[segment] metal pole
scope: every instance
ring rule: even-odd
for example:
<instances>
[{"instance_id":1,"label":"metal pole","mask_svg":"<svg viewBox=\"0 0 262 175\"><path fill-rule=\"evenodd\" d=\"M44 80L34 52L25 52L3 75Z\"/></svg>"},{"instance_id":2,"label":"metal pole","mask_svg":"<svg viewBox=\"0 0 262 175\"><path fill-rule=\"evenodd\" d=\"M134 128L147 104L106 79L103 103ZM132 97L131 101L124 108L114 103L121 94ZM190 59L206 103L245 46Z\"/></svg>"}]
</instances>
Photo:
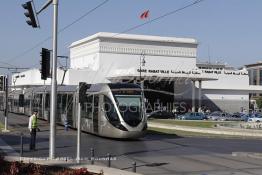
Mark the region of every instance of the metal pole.
<instances>
[{"instance_id":1,"label":"metal pole","mask_svg":"<svg viewBox=\"0 0 262 175\"><path fill-rule=\"evenodd\" d=\"M111 167L111 156L108 152L107 154L108 160L108 165L107 163L108 167Z\"/></svg>"},{"instance_id":2,"label":"metal pole","mask_svg":"<svg viewBox=\"0 0 262 175\"><path fill-rule=\"evenodd\" d=\"M80 150L81 146L80 148L81 142L81 103L78 103L78 111L77 126L77 155L76 157L77 163L80 163Z\"/></svg>"},{"instance_id":3,"label":"metal pole","mask_svg":"<svg viewBox=\"0 0 262 175\"><path fill-rule=\"evenodd\" d=\"M199 99L198 98L199 102L198 100L199 109L201 109L202 103L202 82L203 81L199 80L199 89L198 93Z\"/></svg>"},{"instance_id":4,"label":"metal pole","mask_svg":"<svg viewBox=\"0 0 262 175\"><path fill-rule=\"evenodd\" d=\"M140 58L140 68L139 72L140 70L139 79L141 85L141 56Z\"/></svg>"},{"instance_id":5,"label":"metal pole","mask_svg":"<svg viewBox=\"0 0 262 175\"><path fill-rule=\"evenodd\" d=\"M20 157L24 156L23 155L23 133L21 131L20 145L21 143L20 147L21 145L20 150Z\"/></svg>"},{"instance_id":6,"label":"metal pole","mask_svg":"<svg viewBox=\"0 0 262 175\"><path fill-rule=\"evenodd\" d=\"M135 172L136 172L136 162L134 162L132 163L133 167L132 165L132 171Z\"/></svg>"},{"instance_id":7,"label":"metal pole","mask_svg":"<svg viewBox=\"0 0 262 175\"><path fill-rule=\"evenodd\" d=\"M93 166L94 162L94 150L95 149L91 148L91 163Z\"/></svg>"},{"instance_id":8,"label":"metal pole","mask_svg":"<svg viewBox=\"0 0 262 175\"><path fill-rule=\"evenodd\" d=\"M10 131L8 129L8 75L6 76L4 82L5 80L5 112L4 110L5 122L4 120L5 124L5 127L3 131L6 132Z\"/></svg>"},{"instance_id":9,"label":"metal pole","mask_svg":"<svg viewBox=\"0 0 262 175\"><path fill-rule=\"evenodd\" d=\"M175 91L176 87L175 86L175 82L176 82L174 78L173 85L173 94L174 92L173 97L173 104L176 104L175 103ZM175 105L173 105L173 106L174 106Z\"/></svg>"},{"instance_id":10,"label":"metal pole","mask_svg":"<svg viewBox=\"0 0 262 175\"><path fill-rule=\"evenodd\" d=\"M192 80L192 112L195 112L195 80Z\"/></svg>"},{"instance_id":11,"label":"metal pole","mask_svg":"<svg viewBox=\"0 0 262 175\"><path fill-rule=\"evenodd\" d=\"M54 9L53 16L53 49L52 68L52 73L51 92L51 100L50 107L51 105L50 112L50 128L49 153L49 157L50 159L54 159L55 157L55 146L56 124L56 115L57 95L57 38L58 18L58 0L53 0L53 5Z\"/></svg>"}]
</instances>

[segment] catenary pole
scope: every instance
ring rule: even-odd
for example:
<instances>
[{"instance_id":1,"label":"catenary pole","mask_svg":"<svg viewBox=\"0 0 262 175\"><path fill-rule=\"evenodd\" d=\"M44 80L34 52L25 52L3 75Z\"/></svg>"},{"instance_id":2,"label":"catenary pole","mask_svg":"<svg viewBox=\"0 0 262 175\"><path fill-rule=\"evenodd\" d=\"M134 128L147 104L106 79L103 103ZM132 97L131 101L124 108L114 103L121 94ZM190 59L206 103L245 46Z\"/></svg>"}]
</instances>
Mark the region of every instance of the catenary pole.
<instances>
[{"instance_id":1,"label":"catenary pole","mask_svg":"<svg viewBox=\"0 0 262 175\"><path fill-rule=\"evenodd\" d=\"M6 132L10 131L8 129L8 75L6 75L6 77L4 79L5 97L5 109L4 114L5 118L4 122L5 122L4 130L2 131Z\"/></svg>"},{"instance_id":2,"label":"catenary pole","mask_svg":"<svg viewBox=\"0 0 262 175\"><path fill-rule=\"evenodd\" d=\"M78 113L77 118L78 116L77 121L77 152L76 159L77 163L80 163L81 155L80 157L81 151L81 104L79 101L78 106Z\"/></svg>"},{"instance_id":3,"label":"catenary pole","mask_svg":"<svg viewBox=\"0 0 262 175\"><path fill-rule=\"evenodd\" d=\"M55 159L55 147L56 125L56 121L57 101L57 37L58 31L57 33L58 23L58 0L53 0L53 6L54 10L53 15L53 48L52 67L52 72L51 91L51 100L50 119L50 130L49 149L49 158L51 159Z\"/></svg>"}]
</instances>

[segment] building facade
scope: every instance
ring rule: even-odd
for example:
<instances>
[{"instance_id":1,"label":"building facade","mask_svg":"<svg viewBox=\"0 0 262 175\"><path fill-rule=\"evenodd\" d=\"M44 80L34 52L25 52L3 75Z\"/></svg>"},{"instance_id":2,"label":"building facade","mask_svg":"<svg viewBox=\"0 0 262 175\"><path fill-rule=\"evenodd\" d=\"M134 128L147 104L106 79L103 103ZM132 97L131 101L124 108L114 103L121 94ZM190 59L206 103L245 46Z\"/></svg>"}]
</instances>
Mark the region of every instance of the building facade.
<instances>
[{"instance_id":1,"label":"building facade","mask_svg":"<svg viewBox=\"0 0 262 175\"><path fill-rule=\"evenodd\" d=\"M198 44L196 39L188 38L165 37L127 34L105 33L99 33L75 42L69 46L70 52L70 68L67 70L58 70L58 85L76 85L80 82L95 83L125 82L138 83L143 85L147 102L154 110L162 108L167 108L171 110L178 107L182 104L184 109L196 111L199 107L204 106L212 110L221 110L231 112L238 112L242 109L249 109L249 94L252 89L249 84L249 77L246 69L239 70L235 70L224 65L215 64L197 63L196 59L197 55L197 48ZM30 70L12 76L12 85L18 87L23 87L33 85L37 85L50 84L50 79L44 82L40 78L40 73L32 73L40 70ZM259 90L253 87L253 92Z\"/></svg>"}]
</instances>

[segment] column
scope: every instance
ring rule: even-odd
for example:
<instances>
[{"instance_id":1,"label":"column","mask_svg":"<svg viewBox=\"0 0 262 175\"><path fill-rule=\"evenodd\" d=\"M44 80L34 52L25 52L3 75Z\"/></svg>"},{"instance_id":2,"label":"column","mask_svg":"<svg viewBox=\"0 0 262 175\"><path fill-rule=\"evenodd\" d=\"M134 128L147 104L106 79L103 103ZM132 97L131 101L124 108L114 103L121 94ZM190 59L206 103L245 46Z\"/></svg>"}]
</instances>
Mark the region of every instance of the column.
<instances>
[{"instance_id":1,"label":"column","mask_svg":"<svg viewBox=\"0 0 262 175\"><path fill-rule=\"evenodd\" d=\"M175 80L174 78L173 85L173 107L175 103Z\"/></svg>"},{"instance_id":2,"label":"column","mask_svg":"<svg viewBox=\"0 0 262 175\"><path fill-rule=\"evenodd\" d=\"M195 80L192 80L192 112L195 112Z\"/></svg>"},{"instance_id":3,"label":"column","mask_svg":"<svg viewBox=\"0 0 262 175\"><path fill-rule=\"evenodd\" d=\"M198 105L200 109L202 105L202 103L201 105L202 101L202 81L201 80L197 81L199 82L198 95Z\"/></svg>"}]
</instances>

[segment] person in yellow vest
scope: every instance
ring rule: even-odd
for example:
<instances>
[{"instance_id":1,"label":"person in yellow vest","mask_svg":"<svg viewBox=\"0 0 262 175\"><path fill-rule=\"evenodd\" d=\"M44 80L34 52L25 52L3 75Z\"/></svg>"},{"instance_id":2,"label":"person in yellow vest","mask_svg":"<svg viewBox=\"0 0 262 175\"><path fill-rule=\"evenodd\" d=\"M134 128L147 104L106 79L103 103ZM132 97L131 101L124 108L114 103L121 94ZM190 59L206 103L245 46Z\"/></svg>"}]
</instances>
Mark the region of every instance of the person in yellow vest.
<instances>
[{"instance_id":1,"label":"person in yellow vest","mask_svg":"<svg viewBox=\"0 0 262 175\"><path fill-rule=\"evenodd\" d=\"M31 138L30 145L30 150L35 150L36 136L36 132L38 127L37 124L37 116L38 112L36 110L35 112L34 110L33 115L31 115L29 119L29 123L28 127L30 131Z\"/></svg>"}]
</instances>

